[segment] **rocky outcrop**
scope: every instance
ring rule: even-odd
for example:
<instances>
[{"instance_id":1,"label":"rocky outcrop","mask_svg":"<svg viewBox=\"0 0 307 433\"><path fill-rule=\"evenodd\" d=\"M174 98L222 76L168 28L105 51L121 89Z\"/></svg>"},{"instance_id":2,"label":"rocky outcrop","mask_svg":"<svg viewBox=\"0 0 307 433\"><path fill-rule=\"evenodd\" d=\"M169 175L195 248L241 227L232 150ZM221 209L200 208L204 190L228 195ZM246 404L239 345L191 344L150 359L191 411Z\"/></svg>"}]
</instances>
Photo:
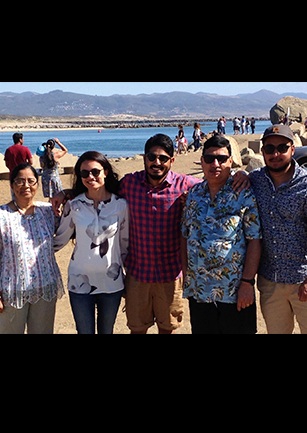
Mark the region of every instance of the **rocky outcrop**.
<instances>
[{"instance_id":1,"label":"rocky outcrop","mask_svg":"<svg viewBox=\"0 0 307 433\"><path fill-rule=\"evenodd\" d=\"M289 123L298 122L303 122L307 116L307 99L302 99L290 96L286 96L278 101L270 110L270 119L273 125L281 122L287 114Z\"/></svg>"}]
</instances>

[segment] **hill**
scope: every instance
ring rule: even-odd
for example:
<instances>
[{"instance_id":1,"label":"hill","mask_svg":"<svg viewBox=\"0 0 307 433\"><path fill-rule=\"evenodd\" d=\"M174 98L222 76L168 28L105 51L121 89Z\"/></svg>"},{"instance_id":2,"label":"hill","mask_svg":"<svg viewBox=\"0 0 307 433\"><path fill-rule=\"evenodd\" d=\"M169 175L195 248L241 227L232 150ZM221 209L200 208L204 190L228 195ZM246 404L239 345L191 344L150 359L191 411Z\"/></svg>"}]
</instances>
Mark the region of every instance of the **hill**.
<instances>
[{"instance_id":1,"label":"hill","mask_svg":"<svg viewBox=\"0 0 307 433\"><path fill-rule=\"evenodd\" d=\"M120 117L128 119L140 117L150 119L216 119L223 115L228 118L244 115L248 117L269 118L269 112L272 106L285 96L292 96L303 99L307 99L307 94L302 93L280 94L265 90L254 93L225 96L200 92L195 94L184 92L177 92L131 95L94 96L54 90L48 93L42 94L31 92L18 93L6 92L0 93L0 117L15 116L39 116L55 118L60 117L75 117L98 116L101 120Z\"/></svg>"}]
</instances>

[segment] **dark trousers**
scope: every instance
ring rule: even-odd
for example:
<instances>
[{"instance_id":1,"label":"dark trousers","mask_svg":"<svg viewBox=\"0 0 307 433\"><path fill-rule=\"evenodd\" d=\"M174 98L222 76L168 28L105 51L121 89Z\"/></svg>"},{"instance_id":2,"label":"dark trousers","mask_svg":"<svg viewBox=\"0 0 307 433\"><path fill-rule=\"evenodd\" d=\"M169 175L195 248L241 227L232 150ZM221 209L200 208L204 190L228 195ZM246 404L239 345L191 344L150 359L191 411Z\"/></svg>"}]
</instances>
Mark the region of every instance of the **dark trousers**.
<instances>
[{"instance_id":1,"label":"dark trousers","mask_svg":"<svg viewBox=\"0 0 307 433\"><path fill-rule=\"evenodd\" d=\"M243 309L239 312L236 304L228 304L219 302L213 303L199 303L193 298L188 298L189 304L191 328L192 334L255 334L257 331L257 321L256 306L255 301L250 307Z\"/></svg>"}]
</instances>

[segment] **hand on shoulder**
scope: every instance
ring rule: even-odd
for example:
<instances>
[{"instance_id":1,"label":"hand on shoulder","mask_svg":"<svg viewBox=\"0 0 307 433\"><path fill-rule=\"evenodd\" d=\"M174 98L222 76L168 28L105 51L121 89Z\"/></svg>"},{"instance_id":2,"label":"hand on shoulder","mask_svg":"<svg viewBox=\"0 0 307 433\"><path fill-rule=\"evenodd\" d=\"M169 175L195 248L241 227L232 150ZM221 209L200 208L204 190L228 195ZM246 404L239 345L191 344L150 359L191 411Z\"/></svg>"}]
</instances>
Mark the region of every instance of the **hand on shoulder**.
<instances>
[{"instance_id":1,"label":"hand on shoulder","mask_svg":"<svg viewBox=\"0 0 307 433\"><path fill-rule=\"evenodd\" d=\"M239 192L243 191L245 189L249 188L251 184L250 181L248 174L248 173L243 170L239 170L233 174L233 187L234 191Z\"/></svg>"}]
</instances>

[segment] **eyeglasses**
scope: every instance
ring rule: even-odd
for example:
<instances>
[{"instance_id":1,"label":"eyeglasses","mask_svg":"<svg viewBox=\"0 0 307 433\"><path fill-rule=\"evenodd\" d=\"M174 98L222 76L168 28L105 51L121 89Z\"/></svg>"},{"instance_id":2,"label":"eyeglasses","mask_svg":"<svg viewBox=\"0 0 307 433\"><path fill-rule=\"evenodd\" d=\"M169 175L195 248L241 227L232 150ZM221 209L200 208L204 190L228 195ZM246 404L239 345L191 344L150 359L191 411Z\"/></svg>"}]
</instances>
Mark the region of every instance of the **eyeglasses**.
<instances>
[{"instance_id":1,"label":"eyeglasses","mask_svg":"<svg viewBox=\"0 0 307 433\"><path fill-rule=\"evenodd\" d=\"M263 146L263 149L265 153L270 155L275 153L277 151L282 154L285 154L291 146L286 143L282 143L277 146L275 146L272 144L267 144Z\"/></svg>"},{"instance_id":2,"label":"eyeglasses","mask_svg":"<svg viewBox=\"0 0 307 433\"><path fill-rule=\"evenodd\" d=\"M35 186L37 183L38 182L36 178L31 178L27 179L23 178L16 178L14 181L14 183L18 186L22 186L26 185L27 182L29 186Z\"/></svg>"},{"instance_id":3,"label":"eyeglasses","mask_svg":"<svg viewBox=\"0 0 307 433\"><path fill-rule=\"evenodd\" d=\"M211 164L216 160L221 164L226 162L229 158L231 156L223 155L212 155L206 154L208 155L203 155L203 158L206 164Z\"/></svg>"},{"instance_id":4,"label":"eyeglasses","mask_svg":"<svg viewBox=\"0 0 307 433\"><path fill-rule=\"evenodd\" d=\"M147 153L146 156L151 163L157 159L163 164L167 162L172 158L166 155L159 155L152 153Z\"/></svg>"},{"instance_id":5,"label":"eyeglasses","mask_svg":"<svg viewBox=\"0 0 307 433\"><path fill-rule=\"evenodd\" d=\"M94 177L98 177L103 169L92 168L94 169L90 170L85 170L85 169L80 171L80 174L82 178L88 178L91 173Z\"/></svg>"}]
</instances>

